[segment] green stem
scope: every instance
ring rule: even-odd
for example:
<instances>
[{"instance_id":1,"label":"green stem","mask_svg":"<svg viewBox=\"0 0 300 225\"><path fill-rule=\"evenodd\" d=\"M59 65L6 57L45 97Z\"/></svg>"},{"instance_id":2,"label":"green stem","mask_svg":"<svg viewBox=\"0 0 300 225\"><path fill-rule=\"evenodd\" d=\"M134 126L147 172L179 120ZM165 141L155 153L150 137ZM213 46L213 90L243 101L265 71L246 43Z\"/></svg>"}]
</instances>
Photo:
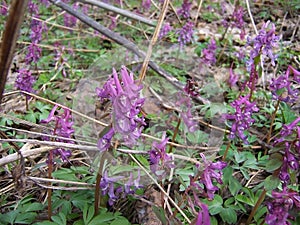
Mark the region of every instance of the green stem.
<instances>
[{"instance_id":1,"label":"green stem","mask_svg":"<svg viewBox=\"0 0 300 225\"><path fill-rule=\"evenodd\" d=\"M278 100L275 107L275 110L272 114L271 120L270 127L267 137L267 144L271 143L270 142L273 129L273 124L275 120L276 114L278 110L280 102L279 100ZM264 153L265 156L267 153L267 148Z\"/></svg>"},{"instance_id":2,"label":"green stem","mask_svg":"<svg viewBox=\"0 0 300 225\"><path fill-rule=\"evenodd\" d=\"M245 225L249 225L251 222L257 210L263 201L266 195L267 191L264 189L255 205L250 214L247 220Z\"/></svg>"}]
</instances>

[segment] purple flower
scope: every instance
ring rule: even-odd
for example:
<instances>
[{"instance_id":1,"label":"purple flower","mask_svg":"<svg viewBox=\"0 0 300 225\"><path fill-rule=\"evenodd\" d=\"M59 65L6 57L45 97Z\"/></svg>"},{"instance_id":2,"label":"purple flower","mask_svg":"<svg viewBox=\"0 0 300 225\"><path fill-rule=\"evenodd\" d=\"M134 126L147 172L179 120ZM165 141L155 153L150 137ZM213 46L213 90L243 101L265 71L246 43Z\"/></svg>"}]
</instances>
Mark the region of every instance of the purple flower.
<instances>
[{"instance_id":1,"label":"purple flower","mask_svg":"<svg viewBox=\"0 0 300 225\"><path fill-rule=\"evenodd\" d=\"M30 71L26 69L20 69L18 72L18 74L15 82L15 86L17 89L31 93L34 93L33 86L36 81L35 77L33 77Z\"/></svg>"},{"instance_id":2,"label":"purple flower","mask_svg":"<svg viewBox=\"0 0 300 225\"><path fill-rule=\"evenodd\" d=\"M1 7L0 12L1 15L6 16L8 12L8 6L6 2L7 1L2 1L2 5L0 7Z\"/></svg>"},{"instance_id":3,"label":"purple flower","mask_svg":"<svg viewBox=\"0 0 300 225\"><path fill-rule=\"evenodd\" d=\"M143 9L148 10L150 9L151 5L151 0L142 0L142 1L141 5Z\"/></svg>"},{"instance_id":4,"label":"purple flower","mask_svg":"<svg viewBox=\"0 0 300 225\"><path fill-rule=\"evenodd\" d=\"M270 89L273 95L274 99L286 102L293 103L298 99L298 94L299 94L298 90L294 89L293 90L292 83L294 82L299 84L300 78L299 80L300 72L296 71L293 67L289 66L285 74L281 75L278 77L274 79L272 79L272 81L270 85ZM290 78L290 73L291 71L294 75L293 79Z\"/></svg>"},{"instance_id":5,"label":"purple flower","mask_svg":"<svg viewBox=\"0 0 300 225\"><path fill-rule=\"evenodd\" d=\"M108 149L110 146L111 140L115 133L114 134L114 130L112 127L103 137L99 139L97 146L98 147L100 151L104 151Z\"/></svg>"},{"instance_id":6,"label":"purple flower","mask_svg":"<svg viewBox=\"0 0 300 225\"><path fill-rule=\"evenodd\" d=\"M37 45L33 43L31 43L28 48L28 51L25 58L26 64L30 64L32 62L37 63L41 56L42 49Z\"/></svg>"},{"instance_id":7,"label":"purple flower","mask_svg":"<svg viewBox=\"0 0 300 225\"><path fill-rule=\"evenodd\" d=\"M211 223L210 224L210 219L207 205L203 203L200 204L201 212L200 210L197 217L196 224L194 225L210 225Z\"/></svg>"},{"instance_id":8,"label":"purple flower","mask_svg":"<svg viewBox=\"0 0 300 225\"><path fill-rule=\"evenodd\" d=\"M300 197L298 193L294 191L286 189L288 187L284 187L282 191L283 192L279 192L273 191L272 192L273 201L267 203L268 213L265 220L268 225L287 225L291 223L287 220L295 220L294 216L290 215L290 212L294 209L298 211L300 210Z\"/></svg>"},{"instance_id":9,"label":"purple flower","mask_svg":"<svg viewBox=\"0 0 300 225\"><path fill-rule=\"evenodd\" d=\"M160 31L159 36L158 38L161 39L167 35L172 29L172 26L171 28L170 23L165 23Z\"/></svg>"},{"instance_id":10,"label":"purple flower","mask_svg":"<svg viewBox=\"0 0 300 225\"><path fill-rule=\"evenodd\" d=\"M184 123L188 129L189 132L193 132L197 130L198 128L198 124L197 120L194 119L192 113L191 114L192 107L192 103L190 97L180 92L178 95L179 99L176 103L177 106L180 106L181 112L180 111L180 116Z\"/></svg>"},{"instance_id":11,"label":"purple flower","mask_svg":"<svg viewBox=\"0 0 300 225\"><path fill-rule=\"evenodd\" d=\"M178 35L178 40L180 47L181 48L188 43L192 41L193 34L194 30L193 32L194 25L193 22L189 21L181 28L181 29L176 32L179 36Z\"/></svg>"},{"instance_id":12,"label":"purple flower","mask_svg":"<svg viewBox=\"0 0 300 225\"><path fill-rule=\"evenodd\" d=\"M194 80L188 79L186 84L184 88L184 92L190 96L195 97L199 95L198 85Z\"/></svg>"},{"instance_id":13,"label":"purple flower","mask_svg":"<svg viewBox=\"0 0 300 225\"><path fill-rule=\"evenodd\" d=\"M267 57L269 57L273 66L275 66L275 60L277 57L275 54L274 56L272 51L274 47L278 47L278 42L280 38L279 36L276 36L275 31L275 25L269 21L267 21L262 27L258 34L254 39L248 38L247 43L248 41L248 45L253 44L253 48L250 52L250 58L248 62L247 63L247 67L250 72L252 65L253 63L254 65L254 60L257 56L261 55L262 60L263 60Z\"/></svg>"},{"instance_id":14,"label":"purple flower","mask_svg":"<svg viewBox=\"0 0 300 225\"><path fill-rule=\"evenodd\" d=\"M41 121L41 123L47 123L47 124L54 120L55 124L55 127L52 133L52 135L60 136L56 139L56 141L61 142L70 143L74 143L73 141L61 139L59 137L70 138L74 132L74 129L72 128L73 124L72 117L69 109L63 108L63 113L61 114L55 115L56 110L57 111L58 107L56 104L51 111L46 119ZM71 151L60 148L53 150L53 153L61 157L63 161L67 161L68 157L72 156L71 155Z\"/></svg>"},{"instance_id":15,"label":"purple flower","mask_svg":"<svg viewBox=\"0 0 300 225\"><path fill-rule=\"evenodd\" d=\"M244 131L248 130L250 127L255 121L255 120L251 118L253 112L258 112L259 110L256 105L255 102L250 102L249 99L249 95L248 95L244 97L241 96L236 100L231 103L231 106L235 109L235 113L233 114L227 114L226 113L225 118L234 122L232 122L231 131L229 137L232 139L236 137L242 138L241 139L245 142L243 143L248 144L247 137L244 133Z\"/></svg>"},{"instance_id":16,"label":"purple flower","mask_svg":"<svg viewBox=\"0 0 300 225\"><path fill-rule=\"evenodd\" d=\"M239 78L239 75L235 74L233 71L232 66L234 65L231 65L229 73L229 76L228 83L230 87L234 87L236 84Z\"/></svg>"},{"instance_id":17,"label":"purple flower","mask_svg":"<svg viewBox=\"0 0 300 225\"><path fill-rule=\"evenodd\" d=\"M189 1L191 0L183 0L183 2L180 9L177 11L178 15L179 15L186 19L190 17L190 12L192 4L193 3Z\"/></svg>"},{"instance_id":18,"label":"purple flower","mask_svg":"<svg viewBox=\"0 0 300 225\"><path fill-rule=\"evenodd\" d=\"M64 16L64 24L65 26L70 28L75 26L77 21L77 18L72 15L71 15L67 13L65 13ZM75 10L78 10L79 6L79 3L74 3L76 4L73 4L72 8Z\"/></svg>"},{"instance_id":19,"label":"purple flower","mask_svg":"<svg viewBox=\"0 0 300 225\"><path fill-rule=\"evenodd\" d=\"M211 39L210 42L207 47L202 50L201 63L207 64L210 65L214 65L216 62L216 50L217 48L216 43L214 39Z\"/></svg>"},{"instance_id":20,"label":"purple flower","mask_svg":"<svg viewBox=\"0 0 300 225\"><path fill-rule=\"evenodd\" d=\"M203 160L203 164L199 165L199 170L200 176L196 178L190 177L190 187L197 189L203 197L207 197L210 201L214 198L214 194L218 189L218 187L213 184L213 180L220 184L222 184L222 172L221 170L225 168L227 165L226 163L221 161L214 163L210 161L208 161L203 153L200 153L200 157L201 156Z\"/></svg>"},{"instance_id":21,"label":"purple flower","mask_svg":"<svg viewBox=\"0 0 300 225\"><path fill-rule=\"evenodd\" d=\"M167 137L166 139L166 133L164 133L162 137L162 141L160 143L154 142L153 141L152 148L149 152L150 158L150 169L161 181L165 176L166 174L168 169L174 168L174 164L172 162L172 158L166 152L166 146L168 139Z\"/></svg>"},{"instance_id":22,"label":"purple flower","mask_svg":"<svg viewBox=\"0 0 300 225\"><path fill-rule=\"evenodd\" d=\"M112 111L111 116L113 120L112 124L113 130L115 134L120 134L120 138L124 143L125 145L132 146L136 144L137 140L140 136L144 125L145 125L144 118L137 115L140 113L141 108L144 103L144 98L140 98L140 92L142 88L142 85L137 85L133 78L133 73L128 74L126 67L122 65L121 72L121 82L116 71L113 68L113 75L104 85L102 89L98 88L96 90L97 94L101 100L108 99L112 101Z\"/></svg>"},{"instance_id":23,"label":"purple flower","mask_svg":"<svg viewBox=\"0 0 300 225\"><path fill-rule=\"evenodd\" d=\"M34 3L30 0L28 3L28 10L30 14L34 14L34 15L39 13L39 9L37 4Z\"/></svg>"}]
</instances>

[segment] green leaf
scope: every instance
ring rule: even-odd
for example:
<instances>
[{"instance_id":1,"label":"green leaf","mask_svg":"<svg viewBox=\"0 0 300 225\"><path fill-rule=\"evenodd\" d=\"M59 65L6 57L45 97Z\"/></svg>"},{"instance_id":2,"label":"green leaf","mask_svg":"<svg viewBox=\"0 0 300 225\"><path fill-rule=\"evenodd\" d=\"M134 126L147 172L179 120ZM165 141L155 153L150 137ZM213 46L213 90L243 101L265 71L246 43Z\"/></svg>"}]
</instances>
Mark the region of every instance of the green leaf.
<instances>
[{"instance_id":1,"label":"green leaf","mask_svg":"<svg viewBox=\"0 0 300 225\"><path fill-rule=\"evenodd\" d=\"M109 225L131 225L128 220L124 217L119 216L116 220L115 220Z\"/></svg>"},{"instance_id":2,"label":"green leaf","mask_svg":"<svg viewBox=\"0 0 300 225\"><path fill-rule=\"evenodd\" d=\"M37 213L33 212L25 212L27 213L22 213L18 214L14 222L14 224L30 224L34 221L37 216Z\"/></svg>"},{"instance_id":3,"label":"green leaf","mask_svg":"<svg viewBox=\"0 0 300 225\"><path fill-rule=\"evenodd\" d=\"M111 224L107 222L111 221L115 219L115 216L111 213L106 212L106 213L98 215L91 220L93 221L89 221L91 222L87 224L90 225L98 225L102 224L100 225Z\"/></svg>"},{"instance_id":4,"label":"green leaf","mask_svg":"<svg viewBox=\"0 0 300 225\"><path fill-rule=\"evenodd\" d=\"M26 204L25 211L26 212L34 211L38 211L43 210L44 207L43 204L37 202L33 202L35 203Z\"/></svg>"},{"instance_id":5,"label":"green leaf","mask_svg":"<svg viewBox=\"0 0 300 225\"><path fill-rule=\"evenodd\" d=\"M245 203L251 206L254 206L254 202L252 201L251 200L249 197L242 195L237 195L235 198L236 200L240 202Z\"/></svg>"},{"instance_id":6,"label":"green leaf","mask_svg":"<svg viewBox=\"0 0 300 225\"><path fill-rule=\"evenodd\" d=\"M254 216L255 221L258 222L258 220L262 218L267 212L268 211L266 206L262 207L261 209L261 207L257 210Z\"/></svg>"},{"instance_id":7,"label":"green leaf","mask_svg":"<svg viewBox=\"0 0 300 225\"><path fill-rule=\"evenodd\" d=\"M32 224L35 225L60 225L56 223L55 222L47 221L41 221L43 222L39 222Z\"/></svg>"},{"instance_id":8,"label":"green leaf","mask_svg":"<svg viewBox=\"0 0 300 225\"><path fill-rule=\"evenodd\" d=\"M275 156L269 159L269 161L267 161L266 166L266 171L268 172L272 172L281 167L282 163L282 157L281 155L278 157ZM276 155L280 155L279 154L278 154L274 153L276 154L272 154L274 155L277 154Z\"/></svg>"},{"instance_id":9,"label":"green leaf","mask_svg":"<svg viewBox=\"0 0 300 225\"><path fill-rule=\"evenodd\" d=\"M55 215L50 218L54 221L52 222L54 222L60 225L65 225L66 223L66 215L64 215L64 214L60 212L58 215Z\"/></svg>"},{"instance_id":10,"label":"green leaf","mask_svg":"<svg viewBox=\"0 0 300 225\"><path fill-rule=\"evenodd\" d=\"M277 188L278 187L280 183L280 179L278 177L271 175L267 177L264 182L264 186L267 191L273 190Z\"/></svg>"},{"instance_id":11,"label":"green leaf","mask_svg":"<svg viewBox=\"0 0 300 225\"><path fill-rule=\"evenodd\" d=\"M240 181L237 181L233 176L229 176L232 178L230 179L229 180L229 187L230 193L234 196L242 187L242 185L238 182Z\"/></svg>"},{"instance_id":12,"label":"green leaf","mask_svg":"<svg viewBox=\"0 0 300 225\"><path fill-rule=\"evenodd\" d=\"M220 215L223 221L229 223L229 224L236 223L237 219L237 215L235 211L233 209L229 208L224 208L220 213Z\"/></svg>"},{"instance_id":13,"label":"green leaf","mask_svg":"<svg viewBox=\"0 0 300 225\"><path fill-rule=\"evenodd\" d=\"M163 208L159 207L157 207L153 205L153 207L152 205L153 211L158 218L162 223L164 225L168 224L167 223L167 221Z\"/></svg>"}]
</instances>

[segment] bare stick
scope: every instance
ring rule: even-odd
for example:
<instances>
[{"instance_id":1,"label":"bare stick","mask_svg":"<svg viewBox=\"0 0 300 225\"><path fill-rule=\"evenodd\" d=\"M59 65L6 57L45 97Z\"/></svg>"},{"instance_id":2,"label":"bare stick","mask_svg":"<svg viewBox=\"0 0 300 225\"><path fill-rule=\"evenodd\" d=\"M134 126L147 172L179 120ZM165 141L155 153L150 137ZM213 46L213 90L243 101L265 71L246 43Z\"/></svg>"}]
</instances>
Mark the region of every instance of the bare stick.
<instances>
[{"instance_id":1,"label":"bare stick","mask_svg":"<svg viewBox=\"0 0 300 225\"><path fill-rule=\"evenodd\" d=\"M0 56L0 103L1 101L4 90L7 77L10 65L12 61L15 47L17 38L19 33L19 30L23 21L24 14L27 7L28 1L29 0L13 0L11 4L8 17L2 39L3 40L1 45Z\"/></svg>"},{"instance_id":2,"label":"bare stick","mask_svg":"<svg viewBox=\"0 0 300 225\"><path fill-rule=\"evenodd\" d=\"M132 42L128 40L119 34L114 32L98 23L96 21L82 13L77 11L73 9L67 4L64 3L59 0L48 0L57 6L61 8L67 12L80 20L84 23L96 30L107 37L131 51L135 54L141 59L145 59L146 54L142 51ZM149 65L155 72L162 76L173 85L177 88L181 89L185 86L181 83L174 77L158 66L155 62L151 61L150 60ZM199 96L198 96L194 98L206 104L209 104L209 101Z\"/></svg>"},{"instance_id":3,"label":"bare stick","mask_svg":"<svg viewBox=\"0 0 300 225\"><path fill-rule=\"evenodd\" d=\"M77 0L77 2L81 2L87 4L94 5L106 10L111 11L124 16L132 19L143 23L153 27L157 26L156 25L154 22L144 17L138 15L131 12L114 6L100 1L92 0Z\"/></svg>"}]
</instances>

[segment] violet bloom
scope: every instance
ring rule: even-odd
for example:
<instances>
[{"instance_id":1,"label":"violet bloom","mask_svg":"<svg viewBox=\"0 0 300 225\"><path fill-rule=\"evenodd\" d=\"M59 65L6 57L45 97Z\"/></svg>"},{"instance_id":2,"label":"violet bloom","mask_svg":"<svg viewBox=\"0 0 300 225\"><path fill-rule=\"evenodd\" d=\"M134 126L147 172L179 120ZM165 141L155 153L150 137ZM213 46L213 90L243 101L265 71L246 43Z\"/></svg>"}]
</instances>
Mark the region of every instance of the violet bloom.
<instances>
[{"instance_id":1,"label":"violet bloom","mask_svg":"<svg viewBox=\"0 0 300 225\"><path fill-rule=\"evenodd\" d=\"M188 129L189 132L193 132L197 130L198 128L198 124L197 120L194 119L192 113L191 114L192 107L192 103L190 97L181 93L179 93L179 99L176 103L176 105L180 107L181 110L180 115L181 118Z\"/></svg>"},{"instance_id":2,"label":"violet bloom","mask_svg":"<svg viewBox=\"0 0 300 225\"><path fill-rule=\"evenodd\" d=\"M64 24L65 26L70 28L75 26L77 21L77 18L70 14L66 13L64 15ZM75 10L78 10L79 6L79 3L74 3L76 4L73 4L72 8Z\"/></svg>"},{"instance_id":3,"label":"violet bloom","mask_svg":"<svg viewBox=\"0 0 300 225\"><path fill-rule=\"evenodd\" d=\"M260 55L263 61L264 61L267 56L271 61L271 65L275 66L275 61L277 57L275 54L274 56L272 51L274 47L278 47L278 42L280 38L279 36L276 36L275 31L275 25L269 21L267 21L262 27L258 34L254 39L248 38L247 42L248 42L249 45L253 44L253 48L250 52L250 58L247 64L248 71L250 71L251 67L254 63L254 59L258 56Z\"/></svg>"},{"instance_id":4,"label":"violet bloom","mask_svg":"<svg viewBox=\"0 0 300 225\"><path fill-rule=\"evenodd\" d=\"M216 62L216 50L217 48L216 43L214 39L211 39L210 42L207 47L202 50L201 63L209 65L214 65Z\"/></svg>"},{"instance_id":5,"label":"violet bloom","mask_svg":"<svg viewBox=\"0 0 300 225\"><path fill-rule=\"evenodd\" d=\"M164 133L162 137L162 141L160 143L154 142L153 141L152 148L149 152L150 158L150 169L161 181L166 175L168 169L174 168L174 163L173 165L171 156L166 153L166 146L168 139L167 137L166 139L166 133Z\"/></svg>"},{"instance_id":6,"label":"violet bloom","mask_svg":"<svg viewBox=\"0 0 300 225\"><path fill-rule=\"evenodd\" d=\"M34 3L30 0L28 3L28 11L30 14L34 14L35 15L39 13L39 9L37 4Z\"/></svg>"},{"instance_id":7,"label":"violet bloom","mask_svg":"<svg viewBox=\"0 0 300 225\"><path fill-rule=\"evenodd\" d=\"M113 68L113 77L108 80L104 85L102 89L98 88L96 90L97 94L101 100L108 99L112 101L112 112L111 116L113 120L112 124L115 134L119 134L121 139L125 145L132 146L136 144L137 140L140 136L144 125L145 125L144 118L139 116L141 108L144 103L144 98L141 98L140 95L142 89L142 85L137 85L133 77L132 73L128 74L126 67L122 65L121 72L121 82L116 71Z\"/></svg>"},{"instance_id":8,"label":"violet bloom","mask_svg":"<svg viewBox=\"0 0 300 225\"><path fill-rule=\"evenodd\" d=\"M167 35L172 29L172 28L169 23L165 23L160 31L159 36L158 38L161 39Z\"/></svg>"},{"instance_id":9,"label":"violet bloom","mask_svg":"<svg viewBox=\"0 0 300 225\"><path fill-rule=\"evenodd\" d=\"M97 148L98 147L100 151L104 151L108 149L110 146L111 140L115 133L114 134L114 129L112 128L101 138L100 138L97 144Z\"/></svg>"},{"instance_id":10,"label":"violet bloom","mask_svg":"<svg viewBox=\"0 0 300 225\"><path fill-rule=\"evenodd\" d=\"M193 3L189 1L191 0L183 0L183 2L180 9L177 11L178 15L179 15L186 19L190 17L190 12L192 4Z\"/></svg>"},{"instance_id":11,"label":"violet bloom","mask_svg":"<svg viewBox=\"0 0 300 225\"><path fill-rule=\"evenodd\" d=\"M232 67L233 65L230 67L229 76L228 83L230 87L234 87L236 84L239 78L239 75L235 74L233 71Z\"/></svg>"},{"instance_id":12,"label":"violet bloom","mask_svg":"<svg viewBox=\"0 0 300 225\"><path fill-rule=\"evenodd\" d=\"M141 7L146 10L149 10L151 6L151 0L142 0Z\"/></svg>"},{"instance_id":13,"label":"violet bloom","mask_svg":"<svg viewBox=\"0 0 300 225\"><path fill-rule=\"evenodd\" d=\"M194 25L193 22L189 21L181 28L181 29L176 32L179 36L178 35L178 40L180 47L181 48L188 43L192 41L193 34L194 30L193 32Z\"/></svg>"},{"instance_id":14,"label":"violet bloom","mask_svg":"<svg viewBox=\"0 0 300 225\"><path fill-rule=\"evenodd\" d=\"M30 71L26 69L20 69L18 72L18 74L15 83L15 87L19 90L25 91L30 93L34 93L33 86L36 81L35 77L33 76L32 75Z\"/></svg>"},{"instance_id":15,"label":"violet bloom","mask_svg":"<svg viewBox=\"0 0 300 225\"><path fill-rule=\"evenodd\" d=\"M38 62L40 58L42 53L42 49L37 45L33 43L31 43L28 48L28 51L25 57L25 60L26 64L30 64L32 62L36 63Z\"/></svg>"},{"instance_id":16,"label":"violet bloom","mask_svg":"<svg viewBox=\"0 0 300 225\"><path fill-rule=\"evenodd\" d=\"M209 225L211 224L210 221L209 213L207 205L203 203L201 203L200 206L201 209L198 214L197 218L196 223L195 225Z\"/></svg>"},{"instance_id":17,"label":"violet bloom","mask_svg":"<svg viewBox=\"0 0 300 225\"><path fill-rule=\"evenodd\" d=\"M236 137L238 137L243 140L244 144L248 144L247 137L244 133L244 132L250 128L250 127L255 121L256 120L252 119L252 115L254 112L258 112L259 110L256 105L255 102L250 102L249 99L249 95L245 96L246 97L241 96L230 104L235 109L235 113L233 114L227 114L226 113L225 118L232 121L231 131L229 136L232 140Z\"/></svg>"},{"instance_id":18,"label":"violet bloom","mask_svg":"<svg viewBox=\"0 0 300 225\"><path fill-rule=\"evenodd\" d=\"M41 121L41 123L47 123L47 124L54 120L55 124L55 127L51 135L60 136L55 140L59 142L69 143L73 143L75 142L68 140L58 138L60 137L67 138L71 138L72 134L74 133L74 129L72 128L73 124L71 113L69 109L63 108L63 113L61 114L56 115L55 112L57 111L58 107L59 106L55 105L49 114L48 118L46 119ZM67 161L67 160L71 155L71 151L60 148L53 150L53 153L58 156L60 156L63 161Z\"/></svg>"},{"instance_id":19,"label":"violet bloom","mask_svg":"<svg viewBox=\"0 0 300 225\"><path fill-rule=\"evenodd\" d=\"M272 79L272 81L270 85L270 89L272 93L274 99L286 102L293 103L298 99L298 94L299 94L298 90L297 90L292 87L293 82L299 84L300 78L299 80L300 72L294 69L293 67L289 66L285 74L281 75L278 77L274 79ZM290 71L294 74L294 78L290 78Z\"/></svg>"},{"instance_id":20,"label":"violet bloom","mask_svg":"<svg viewBox=\"0 0 300 225\"><path fill-rule=\"evenodd\" d=\"M6 2L7 1L2 1L2 6L1 4L0 8L1 6L0 13L2 16L6 16L8 12L8 6Z\"/></svg>"},{"instance_id":21,"label":"violet bloom","mask_svg":"<svg viewBox=\"0 0 300 225\"><path fill-rule=\"evenodd\" d=\"M272 201L267 203L268 213L266 217L265 222L269 225L287 225L292 224L287 220L294 220L295 218L294 216L289 213L293 210L299 211L300 209L300 197L298 193L294 191L290 190L286 187L285 186L281 192L272 191L272 195L273 199Z\"/></svg>"},{"instance_id":22,"label":"violet bloom","mask_svg":"<svg viewBox=\"0 0 300 225\"><path fill-rule=\"evenodd\" d=\"M223 182L222 179L222 174L223 176L222 170L228 165L224 162L220 161L214 163L210 161L208 161L203 153L200 153L200 157L201 156L203 160L203 164L199 165L199 170L200 174L199 179L196 180L192 177L190 177L190 186L197 189L203 197L207 197L211 201L214 197L214 193L220 189L212 183L214 181L220 184L224 183Z\"/></svg>"},{"instance_id":23,"label":"violet bloom","mask_svg":"<svg viewBox=\"0 0 300 225\"><path fill-rule=\"evenodd\" d=\"M298 118L289 124L284 124L281 129L279 138L275 140L275 144L279 143L284 141L286 137L287 137L295 132L297 132L298 124L300 121L300 117L298 117Z\"/></svg>"}]
</instances>

